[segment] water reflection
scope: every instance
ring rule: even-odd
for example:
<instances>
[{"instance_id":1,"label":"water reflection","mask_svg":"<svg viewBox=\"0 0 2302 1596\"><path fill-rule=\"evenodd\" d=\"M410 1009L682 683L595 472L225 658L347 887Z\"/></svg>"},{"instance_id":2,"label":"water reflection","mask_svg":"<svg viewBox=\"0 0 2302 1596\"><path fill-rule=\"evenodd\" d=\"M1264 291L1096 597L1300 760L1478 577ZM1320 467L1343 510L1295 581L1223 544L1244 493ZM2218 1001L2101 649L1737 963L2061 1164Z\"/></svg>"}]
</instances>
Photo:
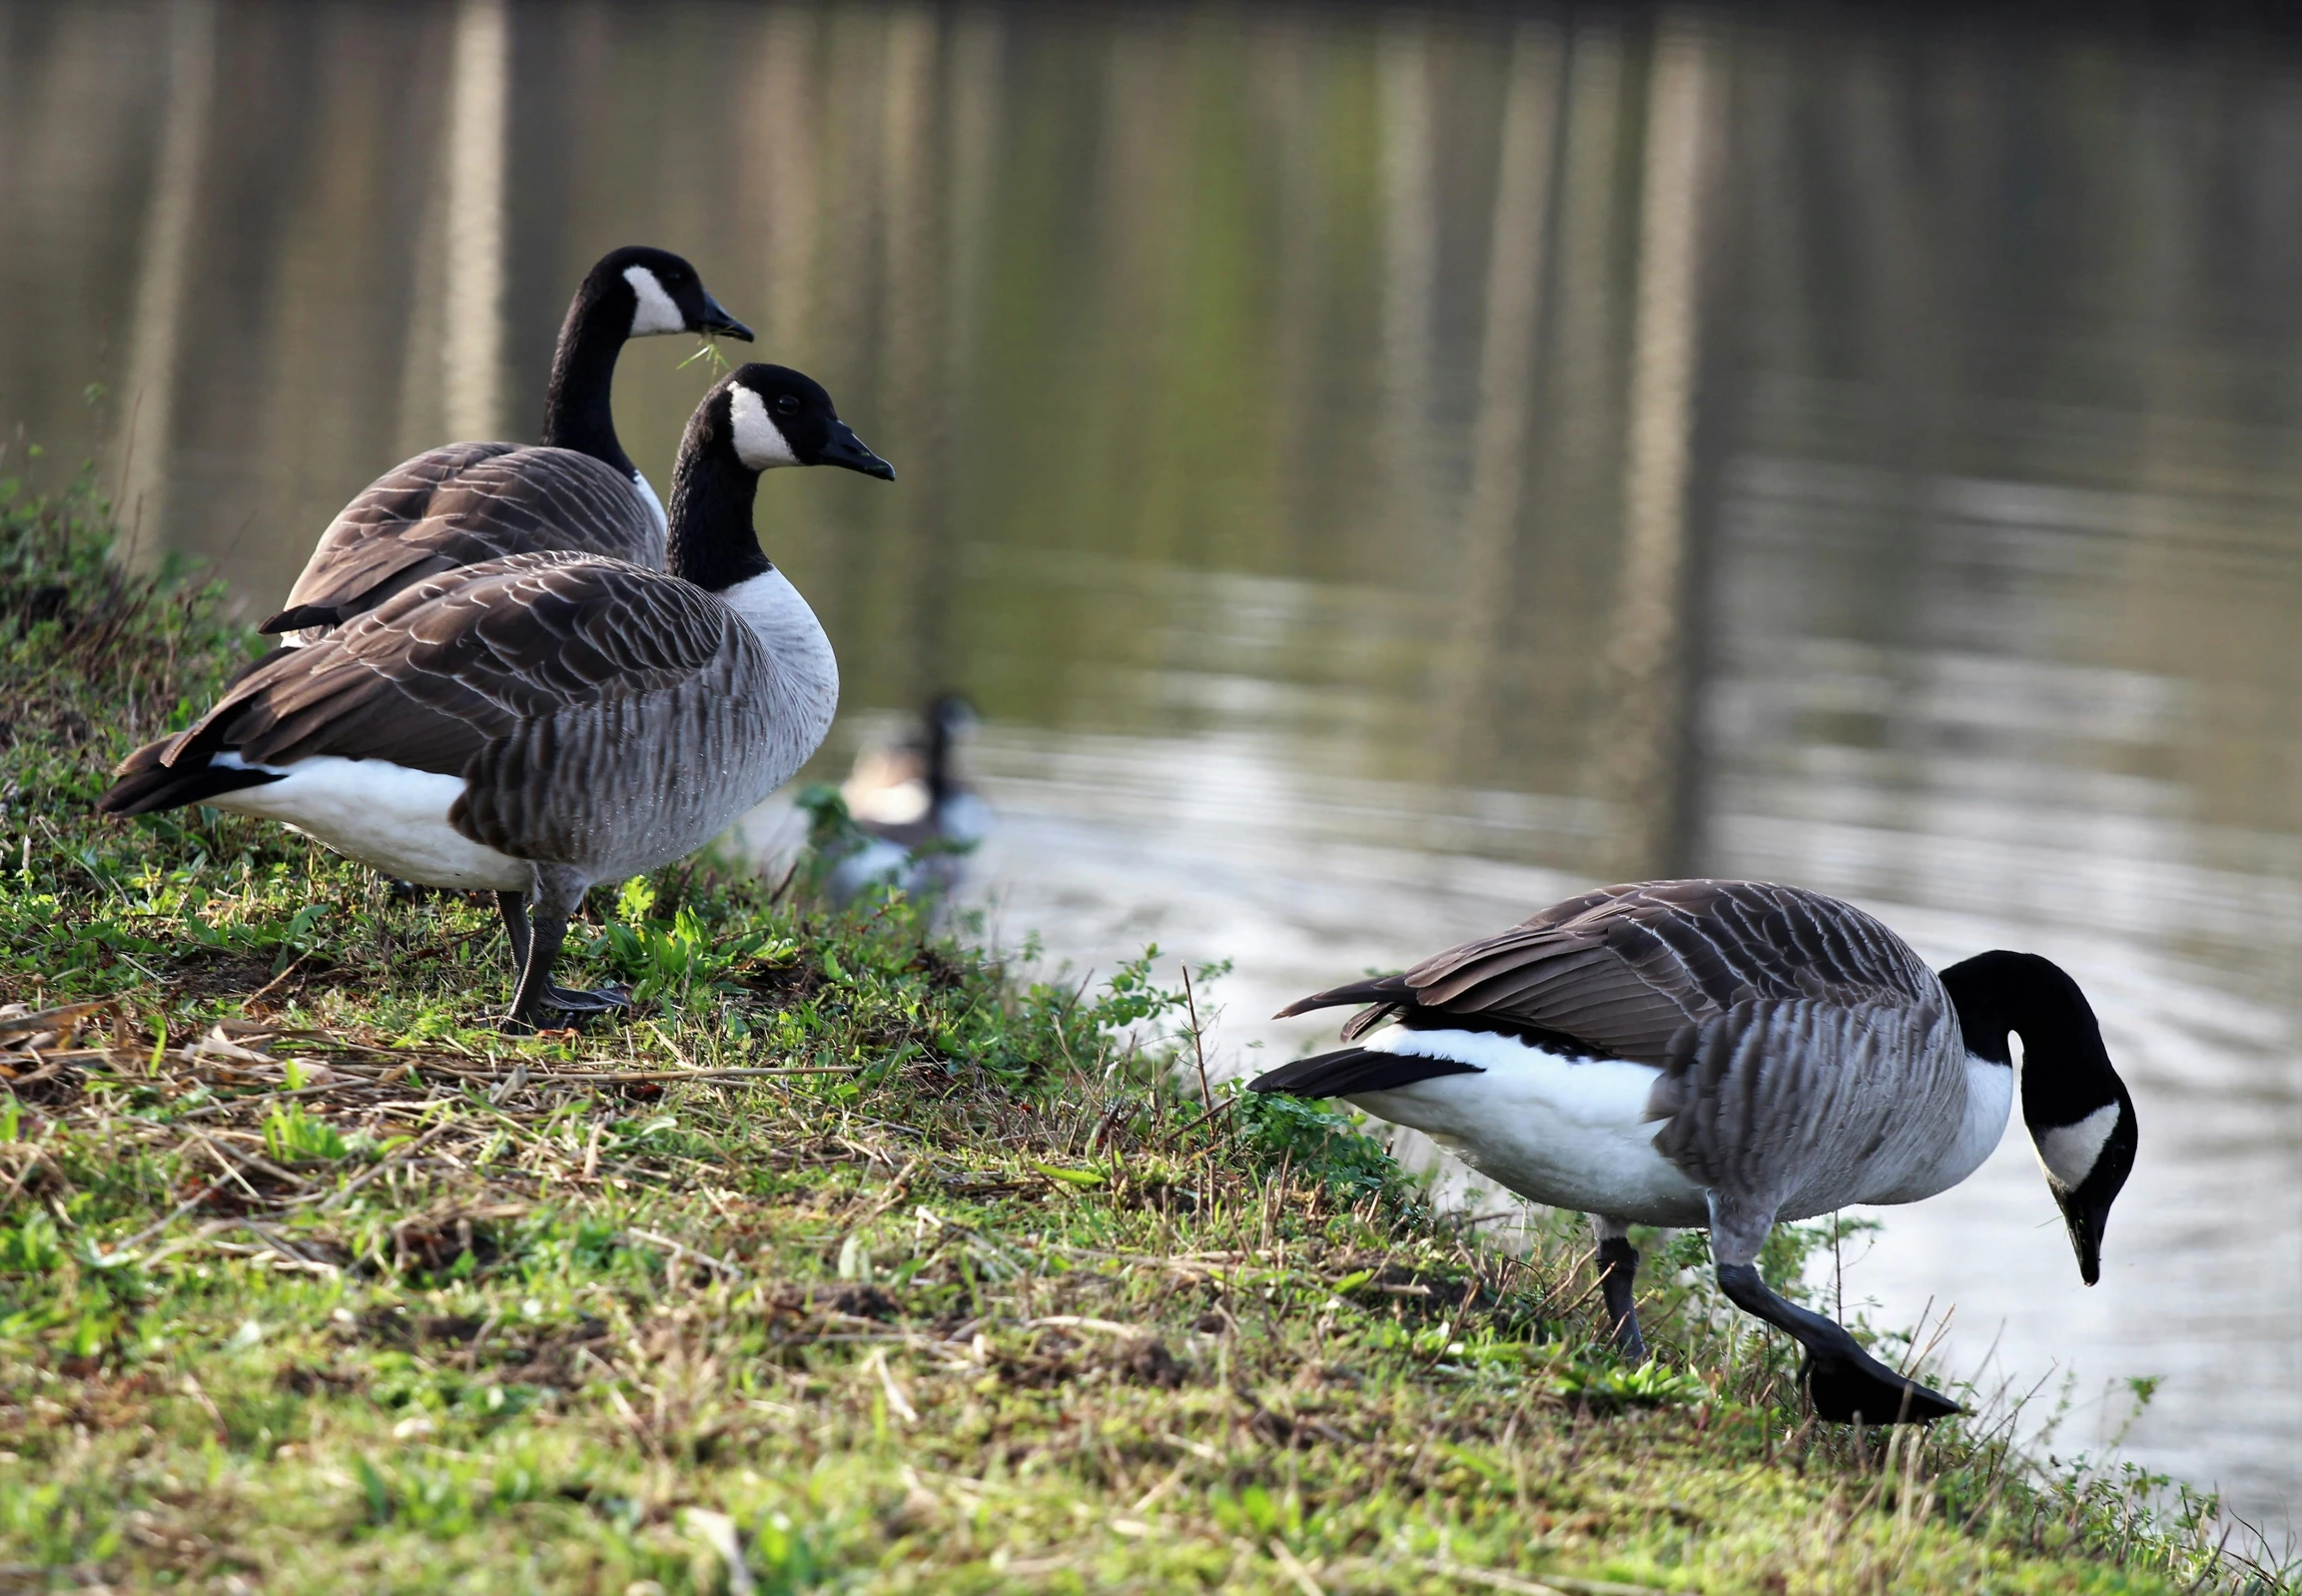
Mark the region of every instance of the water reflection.
<instances>
[{"instance_id":1,"label":"water reflection","mask_svg":"<svg viewBox=\"0 0 2302 1596\"><path fill-rule=\"evenodd\" d=\"M2302 661L2291 642L2302 582L2302 62L2273 42L2150 43L2083 31L1948 35L1877 18L1777 30L1725 12L782 7L177 4L0 5L0 407L61 454L97 456L148 547L202 551L263 611L336 506L384 465L446 436L531 432L566 293L603 248L640 239L684 252L773 357L818 374L904 471L902 492L771 477L760 501L770 549L817 602L842 653L849 708L827 766L886 714L957 685L993 717L977 757L1009 824L984 863L996 923L1102 966L1146 940L1236 962L1228 1046L1293 1050L1319 1032L1252 1021L1301 991L1492 928L1593 879L1688 871L1785 877L1859 898L1945 960L1991 944L2048 952L2094 991L2145 1118L2145 1150L2096 1291L2079 1288L2018 1137L1966 1188L1891 1219L1888 1241L1849 1274L1900 1320L1954 1292L1953 1357L2020 1375L2169 1376L2135 1438L2143 1459L2224 1484L2276 1527L2302 1484ZM616 407L626 446L659 483L705 372L655 342L625 355Z\"/></svg>"}]
</instances>

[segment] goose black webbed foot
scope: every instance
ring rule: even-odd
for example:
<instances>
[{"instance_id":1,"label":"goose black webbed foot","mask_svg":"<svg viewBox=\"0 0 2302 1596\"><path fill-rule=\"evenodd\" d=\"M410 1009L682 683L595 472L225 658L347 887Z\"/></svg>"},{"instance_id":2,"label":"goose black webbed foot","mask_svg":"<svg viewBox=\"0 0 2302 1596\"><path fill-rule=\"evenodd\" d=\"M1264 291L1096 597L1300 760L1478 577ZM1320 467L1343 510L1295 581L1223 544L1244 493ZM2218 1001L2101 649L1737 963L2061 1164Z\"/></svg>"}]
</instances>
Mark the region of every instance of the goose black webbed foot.
<instances>
[{"instance_id":1,"label":"goose black webbed foot","mask_svg":"<svg viewBox=\"0 0 2302 1596\"><path fill-rule=\"evenodd\" d=\"M548 1006L570 1015L586 1017L630 1009L633 1001L622 989L611 986L599 989L567 989L554 984L548 985L542 1001Z\"/></svg>"},{"instance_id":2,"label":"goose black webbed foot","mask_svg":"<svg viewBox=\"0 0 2302 1596\"><path fill-rule=\"evenodd\" d=\"M1801 1374L1818 1416L1837 1422L1923 1424L1965 1411L1961 1406L1929 1388L1900 1375L1854 1345L1850 1336L1848 1351L1832 1356L1811 1348Z\"/></svg>"},{"instance_id":3,"label":"goose black webbed foot","mask_svg":"<svg viewBox=\"0 0 2302 1596\"><path fill-rule=\"evenodd\" d=\"M504 891L496 894L517 972L514 1000L501 1028L507 1035L527 1035L539 1030L579 1025L598 1015L630 1009L631 999L615 987L593 990L563 988L549 978L565 938L567 908L580 901L580 889L556 893L551 908L530 920L523 895Z\"/></svg>"},{"instance_id":4,"label":"goose black webbed foot","mask_svg":"<svg viewBox=\"0 0 2302 1596\"><path fill-rule=\"evenodd\" d=\"M1739 1306L1789 1332L1807 1350L1801 1376L1818 1415L1834 1422L1862 1422L1873 1425L1927 1422L1964 1411L1955 1401L1901 1375L1870 1355L1843 1326L1824 1316L1795 1306L1767 1287L1753 1264L1721 1264L1716 1271L1722 1289Z\"/></svg>"},{"instance_id":5,"label":"goose black webbed foot","mask_svg":"<svg viewBox=\"0 0 2302 1596\"><path fill-rule=\"evenodd\" d=\"M506 1036L529 1036L545 1030L579 1029L604 1016L628 1012L631 1007L630 999L618 989L584 990L547 985L541 994L525 1005L515 1004L498 1028Z\"/></svg>"},{"instance_id":6,"label":"goose black webbed foot","mask_svg":"<svg viewBox=\"0 0 2302 1596\"><path fill-rule=\"evenodd\" d=\"M619 988L568 989L544 979L535 983L532 993L523 981L521 992L500 1028L508 1035L531 1035L541 1030L579 1028L603 1016L628 1012L633 1005L629 996Z\"/></svg>"}]
</instances>

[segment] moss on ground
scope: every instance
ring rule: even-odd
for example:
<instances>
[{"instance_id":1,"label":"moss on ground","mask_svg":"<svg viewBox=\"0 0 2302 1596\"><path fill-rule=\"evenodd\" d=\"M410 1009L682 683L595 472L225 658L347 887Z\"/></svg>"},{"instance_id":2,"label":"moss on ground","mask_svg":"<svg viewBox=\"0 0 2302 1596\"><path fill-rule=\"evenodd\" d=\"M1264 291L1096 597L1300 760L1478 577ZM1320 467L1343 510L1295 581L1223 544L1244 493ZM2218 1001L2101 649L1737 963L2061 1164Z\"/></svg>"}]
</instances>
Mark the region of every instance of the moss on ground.
<instances>
[{"instance_id":1,"label":"moss on ground","mask_svg":"<svg viewBox=\"0 0 2302 1596\"><path fill-rule=\"evenodd\" d=\"M1645 1303L1660 1364L1626 1370L1595 1342L1594 1279L1571 1230L1519 1257L1466 1240L1349 1122L1304 1105L1236 1101L1207 1117L1169 1065L1189 1017L1140 966L1083 986L1030 982L897 901L834 916L805 890L694 862L594 899L570 979L630 983L643 1001L630 1026L509 1041L491 1029L508 987L501 937L485 905L455 894L409 895L281 829L201 810L115 825L91 813L107 767L137 740L185 723L258 643L222 618L218 595L112 564L106 515L82 490L43 502L13 483L0 516L0 710L7 853L0 876L0 1000L58 1013L0 1030L0 1585L290 1591L1707 1591L2291 1589L2278 1576L2217 1556L2207 1503L2152 1515L2131 1480L2041 1472L1980 1419L1881 1439L1806 1419L1785 1345L1743 1332L1699 1288L1666 1282Z\"/></svg>"}]
</instances>

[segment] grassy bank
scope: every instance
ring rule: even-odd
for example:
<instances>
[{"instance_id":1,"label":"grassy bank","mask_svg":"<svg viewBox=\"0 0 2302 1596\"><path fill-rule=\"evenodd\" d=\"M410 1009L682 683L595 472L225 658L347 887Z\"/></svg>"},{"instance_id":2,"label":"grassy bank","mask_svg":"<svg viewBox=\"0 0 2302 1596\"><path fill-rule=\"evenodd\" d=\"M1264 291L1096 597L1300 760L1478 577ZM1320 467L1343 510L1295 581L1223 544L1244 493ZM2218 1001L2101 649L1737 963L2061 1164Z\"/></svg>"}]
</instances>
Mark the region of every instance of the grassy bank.
<instances>
[{"instance_id":1,"label":"grassy bank","mask_svg":"<svg viewBox=\"0 0 2302 1596\"><path fill-rule=\"evenodd\" d=\"M1977 1419L1880 1440L1804 1419L1786 1345L1744 1334L1673 1276L1647 1282L1643 1309L1662 1364L1625 1370L1594 1342L1594 1280L1571 1228L1526 1258L1484 1250L1449 1226L1371 1141L1306 1106L1242 1101L1201 1114L1184 1002L1145 973L1037 984L895 903L834 917L804 889L694 862L594 899L570 980L628 982L644 1001L630 1026L508 1042L489 1023L506 996L505 954L491 913L458 895L408 895L280 829L198 810L115 825L90 813L106 767L137 740L186 722L253 646L200 591L132 577L106 561L100 508L15 490L0 514L0 1000L56 1015L0 1027L0 1585L234 1590L920 1591L2157 1591L2286 1587L2217 1556L2202 1505L2152 1518L2128 1482L2040 1472Z\"/></svg>"}]
</instances>

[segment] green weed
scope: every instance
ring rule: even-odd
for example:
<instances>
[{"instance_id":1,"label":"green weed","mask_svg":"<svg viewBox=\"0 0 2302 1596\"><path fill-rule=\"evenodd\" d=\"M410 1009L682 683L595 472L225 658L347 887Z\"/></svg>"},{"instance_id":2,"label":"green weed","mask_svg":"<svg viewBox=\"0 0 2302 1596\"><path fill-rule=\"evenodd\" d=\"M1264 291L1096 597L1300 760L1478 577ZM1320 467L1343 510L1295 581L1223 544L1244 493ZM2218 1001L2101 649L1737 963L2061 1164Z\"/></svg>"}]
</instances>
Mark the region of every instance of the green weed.
<instances>
[{"instance_id":1,"label":"green weed","mask_svg":"<svg viewBox=\"0 0 2302 1596\"><path fill-rule=\"evenodd\" d=\"M275 1161L292 1164L307 1160L334 1161L346 1158L350 1151L343 1137L326 1121L311 1116L300 1103L272 1111L265 1121L262 1134L266 1151Z\"/></svg>"}]
</instances>

